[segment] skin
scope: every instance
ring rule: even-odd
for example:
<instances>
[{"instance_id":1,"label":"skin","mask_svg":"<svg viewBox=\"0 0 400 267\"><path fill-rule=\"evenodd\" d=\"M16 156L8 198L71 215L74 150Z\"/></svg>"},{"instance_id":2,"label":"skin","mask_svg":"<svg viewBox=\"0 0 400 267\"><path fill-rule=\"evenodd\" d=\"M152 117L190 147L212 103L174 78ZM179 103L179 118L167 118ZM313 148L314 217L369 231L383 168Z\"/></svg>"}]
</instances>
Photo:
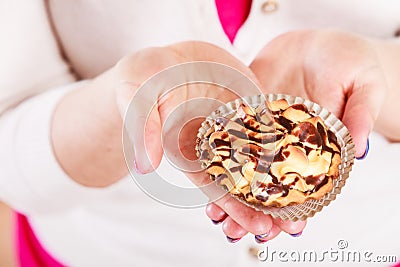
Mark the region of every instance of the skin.
<instances>
[{"instance_id":1,"label":"skin","mask_svg":"<svg viewBox=\"0 0 400 267\"><path fill-rule=\"evenodd\" d=\"M0 266L7 266L12 267L17 266L17 256L14 249L15 228L14 227L15 220L15 216L12 210L7 206L3 203L0 202L0 261Z\"/></svg>"},{"instance_id":2,"label":"skin","mask_svg":"<svg viewBox=\"0 0 400 267\"><path fill-rule=\"evenodd\" d=\"M391 136L395 139L400 137L399 130L400 126L389 123L384 124L379 121L389 115L386 109L390 107L394 107L394 103L387 98L389 92L396 92L395 97L399 97L399 92L394 87L397 81L391 81L398 78L385 75L384 63L378 49L379 45L386 46L384 42L373 42L352 34L332 31L300 31L286 34L278 37L262 49L250 67L257 76L263 87L272 92L286 93L307 98L320 104L332 112L343 121L348 128L355 142L357 151L356 156L361 157L364 153L367 139L376 122L378 122L376 129L386 136ZM389 106L382 108L385 101Z\"/></svg>"},{"instance_id":3,"label":"skin","mask_svg":"<svg viewBox=\"0 0 400 267\"><path fill-rule=\"evenodd\" d=\"M325 107L341 119L348 128L354 140L356 147L356 156L361 157L365 152L367 139L373 128L393 142L400 142L400 123L393 123L393 115L400 111L395 99L400 99L400 91L396 87L400 82L400 78L398 74L400 55L400 46L397 40L373 40L347 33L334 31L296 31L279 36L264 47L249 66L266 92L281 93L289 94L307 98ZM206 208L206 213L211 219L216 220L225 216L215 205L211 204ZM298 226L294 224L281 224L275 220L275 224L289 233L297 233L304 225ZM236 228L235 237L239 237L242 233Z\"/></svg>"},{"instance_id":4,"label":"skin","mask_svg":"<svg viewBox=\"0 0 400 267\"><path fill-rule=\"evenodd\" d=\"M52 137L54 150L59 163L71 178L82 185L93 187L105 187L117 181L128 174L122 151L121 137L123 128L121 115L126 109L132 96L140 84L152 75L172 65L190 61L202 60L220 62L238 69L256 81L255 77L249 68L225 51L215 46L199 42L184 42L161 48L149 48L123 58L116 66L96 78L88 84L65 96L58 106L54 114L52 126ZM162 123L172 109L182 102L197 96L207 96L227 102L238 97L234 94L214 87L200 86L193 90L184 90L166 96L160 99L158 108L151 113L146 123L145 134L146 149L150 159L143 157L143 153L136 153L136 166L139 172L146 173L153 171L159 164L163 153L161 143L161 129ZM274 223L271 217L246 206L226 194L225 197L214 202L229 215L230 220L235 221L225 226L226 231L233 227L232 232L240 231L240 235L250 232L257 234L262 234L268 232ZM198 186L209 183L209 176L203 172L187 175ZM194 158L193 140L190 145L183 145L184 153ZM199 122L189 127L189 131L194 141L199 126ZM303 227L304 223L294 223ZM135 144L135 148L140 145Z\"/></svg>"},{"instance_id":5,"label":"skin","mask_svg":"<svg viewBox=\"0 0 400 267\"><path fill-rule=\"evenodd\" d=\"M262 49L250 67L245 66L225 51L210 44L195 42L178 43L167 47L146 49L124 58L114 67L63 98L54 114L52 128L53 147L60 164L71 178L82 185L94 187L104 187L116 182L128 173L123 157L121 141L122 121L121 116L139 85L149 77L167 67L184 62L196 60L214 61L226 64L240 70L260 85L265 92L280 92L309 98L327 108L340 117L349 129L356 145L357 156L363 156L365 149L368 135L373 128L392 140L396 141L400 140L400 125L391 123L391 114L397 114L400 110L394 99L400 99L400 93L395 86L400 83L396 70L400 68L400 47L390 41L370 40L346 33L331 31L300 31L285 34L276 38ZM225 234L233 238L239 238L250 232L256 235L270 233L267 239L272 239L282 231L293 234L303 231L306 221L286 222L275 220L240 203L231 197L225 197L207 206L206 213L211 219L218 221L225 218L221 228ZM145 128L145 144L150 160L136 154L136 167L139 172L145 173L153 171L159 164L162 156L161 135L162 123L174 107L181 102L203 94L226 102L236 98L233 94L207 87L198 87L196 93L184 90L161 98L156 109L151 113ZM209 179L205 173L187 175L198 186L208 183ZM182 145L182 152L190 158L194 157L193 146ZM194 140L199 124L194 124L187 127L192 134L188 140Z\"/></svg>"}]
</instances>

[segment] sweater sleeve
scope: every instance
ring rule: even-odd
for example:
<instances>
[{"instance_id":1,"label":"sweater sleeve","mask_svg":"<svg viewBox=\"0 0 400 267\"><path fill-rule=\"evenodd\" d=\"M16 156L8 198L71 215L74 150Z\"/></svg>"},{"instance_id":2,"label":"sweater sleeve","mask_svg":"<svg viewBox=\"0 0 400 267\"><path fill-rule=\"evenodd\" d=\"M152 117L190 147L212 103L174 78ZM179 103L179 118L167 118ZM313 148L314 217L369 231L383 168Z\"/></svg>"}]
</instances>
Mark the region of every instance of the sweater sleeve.
<instances>
[{"instance_id":1,"label":"sweater sleeve","mask_svg":"<svg viewBox=\"0 0 400 267\"><path fill-rule=\"evenodd\" d=\"M76 183L67 176L60 167L54 155L50 138L51 121L53 112L61 98L71 90L79 89L80 83L76 83L74 75L70 71L70 67L63 57L51 27L50 21L46 11L46 1L40 0L5 0L0 2L0 127L0 199L17 210L25 214L53 212L74 207L85 201L94 189L84 187Z\"/></svg>"},{"instance_id":2,"label":"sweater sleeve","mask_svg":"<svg viewBox=\"0 0 400 267\"><path fill-rule=\"evenodd\" d=\"M4 113L0 118L0 198L17 210L25 214L56 212L77 206L89 200L92 193L98 190L79 185L66 175L58 163L53 152L50 134L52 115L55 108L62 97L71 90L78 89L82 83L74 83L74 84L49 90L22 103L15 108Z\"/></svg>"}]
</instances>

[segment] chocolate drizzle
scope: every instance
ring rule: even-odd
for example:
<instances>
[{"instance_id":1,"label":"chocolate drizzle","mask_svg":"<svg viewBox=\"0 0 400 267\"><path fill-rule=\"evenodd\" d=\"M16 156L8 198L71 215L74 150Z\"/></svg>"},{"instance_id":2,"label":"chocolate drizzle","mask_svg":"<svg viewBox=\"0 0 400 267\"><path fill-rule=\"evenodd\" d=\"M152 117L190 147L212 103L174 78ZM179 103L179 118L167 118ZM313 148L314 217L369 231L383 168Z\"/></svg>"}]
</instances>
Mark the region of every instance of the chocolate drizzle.
<instances>
[{"instance_id":1,"label":"chocolate drizzle","mask_svg":"<svg viewBox=\"0 0 400 267\"><path fill-rule=\"evenodd\" d=\"M318 190L328 183L330 177L329 176L325 176L322 181L321 181L316 185L315 185L314 189L313 189L310 191L309 192L310 194L313 193L317 192Z\"/></svg>"},{"instance_id":2,"label":"chocolate drizzle","mask_svg":"<svg viewBox=\"0 0 400 267\"><path fill-rule=\"evenodd\" d=\"M213 149L217 149L223 147L231 147L231 143L220 139L216 139L211 142L210 143L210 147Z\"/></svg>"},{"instance_id":3,"label":"chocolate drizzle","mask_svg":"<svg viewBox=\"0 0 400 267\"><path fill-rule=\"evenodd\" d=\"M328 136L328 138L329 142L334 144L337 148L340 148L340 144L339 146L336 135L331 131L329 129L327 132Z\"/></svg>"},{"instance_id":4,"label":"chocolate drizzle","mask_svg":"<svg viewBox=\"0 0 400 267\"><path fill-rule=\"evenodd\" d=\"M290 106L290 107L294 109L303 111L304 112L308 113L308 108L303 104L294 104Z\"/></svg>"},{"instance_id":5,"label":"chocolate drizzle","mask_svg":"<svg viewBox=\"0 0 400 267\"><path fill-rule=\"evenodd\" d=\"M331 153L334 154L339 152L332 149L329 143L331 143L335 144L336 147L340 148L339 144L337 143L337 139L334 133L330 130L325 131L324 126L322 126L322 124L318 122L317 124L317 128L319 133L322 138L323 142L322 143L322 149Z\"/></svg>"},{"instance_id":6,"label":"chocolate drizzle","mask_svg":"<svg viewBox=\"0 0 400 267\"><path fill-rule=\"evenodd\" d=\"M220 117L215 119L214 129L215 135L211 133L206 135L210 138L206 140L214 155L205 150L200 153L199 158L205 161L209 158L207 172L218 181L228 187L235 187L231 191L249 201L258 201L265 205L275 205L279 206L281 202L291 204L282 200L284 197L302 194L303 200L324 188L324 192L330 187L323 187L338 176L334 172L325 173L328 168L330 172L335 153L340 155L340 148L335 134L324 125L322 120L311 113L305 105L301 104L288 105L280 101L272 111L266 108L260 109L252 109L242 104L236 113L228 118ZM267 112L273 113L273 118L269 119ZM314 172L309 170L309 166L313 166ZM232 184L223 179L229 179ZM277 125L276 131L272 126ZM289 107L297 111L288 110ZM275 144L275 147L267 144ZM293 190L293 194L288 194Z\"/></svg>"},{"instance_id":7,"label":"chocolate drizzle","mask_svg":"<svg viewBox=\"0 0 400 267\"><path fill-rule=\"evenodd\" d=\"M315 150L314 149L308 146L303 144L303 143L300 142L296 142L291 144L294 146L300 147L302 148L306 151L306 155L309 155L311 151Z\"/></svg>"},{"instance_id":8,"label":"chocolate drizzle","mask_svg":"<svg viewBox=\"0 0 400 267\"><path fill-rule=\"evenodd\" d=\"M282 153L283 148L282 146L277 154L275 154L274 158L274 162L283 162L285 159L284 155Z\"/></svg>"},{"instance_id":9,"label":"chocolate drizzle","mask_svg":"<svg viewBox=\"0 0 400 267\"><path fill-rule=\"evenodd\" d=\"M305 177L305 180L307 184L313 185L315 186L320 184L325 178L325 174L321 174L317 176L309 176Z\"/></svg>"},{"instance_id":10,"label":"chocolate drizzle","mask_svg":"<svg viewBox=\"0 0 400 267\"><path fill-rule=\"evenodd\" d=\"M289 192L295 185L299 180L299 177L296 177L292 183L288 184L283 184L283 183L278 181L278 180L275 176L272 181L274 182L269 184L263 184L265 183L258 182L256 186L259 187L264 194L258 195L256 195L256 199L261 200L258 198L266 199L265 202L268 198L268 196L276 194L281 194L281 197L286 197L289 193ZM283 181L285 177L283 177L282 181Z\"/></svg>"},{"instance_id":11,"label":"chocolate drizzle","mask_svg":"<svg viewBox=\"0 0 400 267\"><path fill-rule=\"evenodd\" d=\"M317 145L318 147L322 145L322 142L321 137L319 133L312 123L308 122L300 122L296 127L293 132L294 135L299 137L300 142L307 142L311 144Z\"/></svg>"},{"instance_id":12,"label":"chocolate drizzle","mask_svg":"<svg viewBox=\"0 0 400 267\"><path fill-rule=\"evenodd\" d=\"M293 128L293 122L282 116L280 116L275 120L281 125L289 131L291 131Z\"/></svg>"}]
</instances>

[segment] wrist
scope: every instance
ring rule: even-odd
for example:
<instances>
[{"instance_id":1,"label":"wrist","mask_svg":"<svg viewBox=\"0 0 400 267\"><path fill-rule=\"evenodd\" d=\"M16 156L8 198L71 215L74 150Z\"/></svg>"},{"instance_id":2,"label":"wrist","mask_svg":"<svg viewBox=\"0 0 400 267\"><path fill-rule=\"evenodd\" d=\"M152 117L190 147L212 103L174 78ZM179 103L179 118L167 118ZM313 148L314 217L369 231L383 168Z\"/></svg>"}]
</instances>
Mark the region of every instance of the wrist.
<instances>
[{"instance_id":1,"label":"wrist","mask_svg":"<svg viewBox=\"0 0 400 267\"><path fill-rule=\"evenodd\" d=\"M112 80L111 81L109 73L106 73L84 85L80 88L69 93L61 100L54 113L52 124L52 130L51 134L54 152L61 166L68 175L74 180L82 185L96 187L108 186L127 174L127 170L122 150L122 120L116 106Z\"/></svg>"},{"instance_id":2,"label":"wrist","mask_svg":"<svg viewBox=\"0 0 400 267\"><path fill-rule=\"evenodd\" d=\"M397 103L400 99L400 90L397 89L400 85L400 78L397 71L400 69L400 42L399 38L391 38L393 39L381 40L373 40L372 42L377 55L378 59L386 80L387 90L382 108L375 125L375 130L383 135L387 138L394 141L400 141L400 125L393 123L393 115L399 113L400 109Z\"/></svg>"}]
</instances>

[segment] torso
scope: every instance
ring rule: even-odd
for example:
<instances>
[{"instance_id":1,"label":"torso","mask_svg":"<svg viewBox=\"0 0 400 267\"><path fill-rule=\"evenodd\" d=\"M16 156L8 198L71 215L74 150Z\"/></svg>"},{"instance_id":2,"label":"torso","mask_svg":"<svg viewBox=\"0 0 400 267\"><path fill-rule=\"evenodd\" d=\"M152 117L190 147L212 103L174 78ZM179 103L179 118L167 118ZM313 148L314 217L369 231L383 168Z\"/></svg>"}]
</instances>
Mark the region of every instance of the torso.
<instances>
[{"instance_id":1,"label":"torso","mask_svg":"<svg viewBox=\"0 0 400 267\"><path fill-rule=\"evenodd\" d=\"M353 0L348 1L292 0L278 0L279 10L270 14L264 14L261 9L263 1L255 0L248 19L240 30L232 46L220 26L213 0L160 0L154 1L132 0L115 0L71 1L49 0L49 12L63 51L73 70L82 78L94 77L113 65L124 55L149 46L158 46L191 39L211 42L228 50L248 64L265 44L278 35L289 30L332 27L378 38L391 38L400 24L400 4L397 0L375 1ZM33 228L51 254L74 266L149 265L156 263L160 265L189 262L201 266L212 261L215 265L246 266L254 262L247 259L249 245L255 245L251 235L234 246L226 245L221 229L212 225L201 210L179 210L164 206L146 197L130 179L125 179L101 192L93 203L87 203L78 209L51 216L37 216L31 220ZM390 237L400 233L395 223L398 216L391 210L379 210L379 202L370 197L369 190L376 191L379 184L374 183L374 178L389 179L394 177L379 177L379 167L385 163L390 165L389 173L395 172L395 155L399 150L398 145L390 145L376 137L371 140L374 149L365 163L358 165L341 196L315 220L311 220L303 237L294 242L292 238L282 234L272 245L276 248L307 249L328 249L334 245L338 236L346 238L354 249L384 248L387 255L399 248ZM396 186L386 189L394 192L379 197L395 203L390 197L395 195ZM375 208L376 214L370 215L370 206ZM368 228L373 225L378 225L379 231ZM381 155L386 155L392 162L387 162ZM391 219L383 222L378 216ZM351 215L354 222L347 223Z\"/></svg>"},{"instance_id":2,"label":"torso","mask_svg":"<svg viewBox=\"0 0 400 267\"><path fill-rule=\"evenodd\" d=\"M364 0L334 1L304 0L300 1L284 0L277 0L279 7L276 11L267 14L263 12L261 7L264 1L254 0L248 19L240 30L232 47L219 22L214 1L210 0L201 1L193 0L180 1L176 0L162 0L152 1L132 0L65 1L49 0L49 6L50 16L64 52L76 72L83 78L92 77L102 72L113 65L122 57L128 53L150 46L160 46L186 40L200 40L210 42L229 50L247 63L251 61L260 49L269 41L278 35L288 31L299 29L336 28L353 32L372 37L385 38L391 38L400 26L400 5L397 0L369 1L367 5Z\"/></svg>"}]
</instances>

